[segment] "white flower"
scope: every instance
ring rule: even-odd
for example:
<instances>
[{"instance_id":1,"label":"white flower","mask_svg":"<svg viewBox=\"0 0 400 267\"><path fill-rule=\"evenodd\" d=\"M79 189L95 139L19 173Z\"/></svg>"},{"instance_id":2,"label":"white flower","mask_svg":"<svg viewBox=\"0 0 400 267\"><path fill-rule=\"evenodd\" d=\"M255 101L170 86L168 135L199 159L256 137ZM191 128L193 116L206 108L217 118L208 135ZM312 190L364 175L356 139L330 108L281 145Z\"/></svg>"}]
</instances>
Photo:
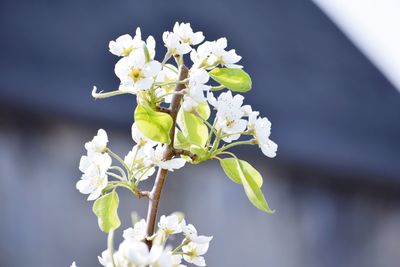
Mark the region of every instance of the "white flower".
<instances>
[{"instance_id":1,"label":"white flower","mask_svg":"<svg viewBox=\"0 0 400 267\"><path fill-rule=\"evenodd\" d=\"M210 91L208 95L208 102L218 110L222 107L227 108L234 109L241 112L241 113L243 117L244 113L242 109L242 106L244 98L242 95L238 94L237 93L234 97L231 92L232 91L226 91L228 92L221 93L218 98L217 100Z\"/></svg>"},{"instance_id":2,"label":"white flower","mask_svg":"<svg viewBox=\"0 0 400 267\"><path fill-rule=\"evenodd\" d=\"M108 180L106 173L110 166L112 161L110 156L107 154L99 154L90 158L83 156L80 162L90 160L90 164L82 163L80 165L81 170L84 170L84 173L79 181L77 182L76 187L81 193L85 194L89 194L87 200L94 200L98 198L101 194L102 190L107 186Z\"/></svg>"},{"instance_id":3,"label":"white flower","mask_svg":"<svg viewBox=\"0 0 400 267\"><path fill-rule=\"evenodd\" d=\"M142 40L140 26L136 30L136 34L132 39L132 36L128 34L123 35L119 37L114 41L110 41L109 45L109 49L111 53L115 55L124 57L129 56L130 53L134 52L138 49L143 49L144 42ZM146 45L149 52L151 58L154 58L155 52L155 41L153 37L149 36L146 41Z\"/></svg>"},{"instance_id":4,"label":"white flower","mask_svg":"<svg viewBox=\"0 0 400 267\"><path fill-rule=\"evenodd\" d=\"M189 82L197 84L204 84L208 82L209 80L209 75L207 71L203 69L191 69L190 72L189 78Z\"/></svg>"},{"instance_id":5,"label":"white flower","mask_svg":"<svg viewBox=\"0 0 400 267\"><path fill-rule=\"evenodd\" d=\"M114 41L110 41L109 44L109 49L112 54L119 56L127 56L133 51L139 48L142 48L143 44L142 40L141 39L141 34L139 26L136 30L136 34L133 39L132 36L128 34L123 35L119 37Z\"/></svg>"},{"instance_id":6,"label":"white flower","mask_svg":"<svg viewBox=\"0 0 400 267\"><path fill-rule=\"evenodd\" d=\"M204 92L208 92L210 90L210 86L204 84L209 81L209 75L207 71L203 69L192 69L190 72L188 89L186 93L183 98L182 108L187 112L191 112L201 103L206 102L206 97L204 96Z\"/></svg>"},{"instance_id":7,"label":"white flower","mask_svg":"<svg viewBox=\"0 0 400 267\"><path fill-rule=\"evenodd\" d=\"M151 266L152 267L186 267L185 265L181 264L182 260L182 256L180 255L172 255L170 251L168 251L164 250L158 258Z\"/></svg>"},{"instance_id":8,"label":"white flower","mask_svg":"<svg viewBox=\"0 0 400 267\"><path fill-rule=\"evenodd\" d=\"M225 66L229 68L242 68L242 66L237 64L234 64L241 60L241 56L237 55L235 50L234 49L227 51L225 49L227 46L227 42L226 38L220 38L213 43L212 47L211 54L208 60L209 61L209 65L215 66L219 64L223 66Z\"/></svg>"},{"instance_id":9,"label":"white flower","mask_svg":"<svg viewBox=\"0 0 400 267\"><path fill-rule=\"evenodd\" d=\"M184 23L178 24L180 23L176 22L173 28L173 32L177 35L182 43L187 43L191 45L196 45L200 43L204 40L204 36L202 32L198 32L194 33L190 25L190 23Z\"/></svg>"},{"instance_id":10,"label":"white flower","mask_svg":"<svg viewBox=\"0 0 400 267\"><path fill-rule=\"evenodd\" d=\"M125 163L130 169L133 173L136 180L140 179L140 181L145 180L149 177L154 174L155 170L152 158L148 157L154 152L151 151L155 150L148 144L143 145L135 145L129 153L125 156L124 161Z\"/></svg>"},{"instance_id":11,"label":"white flower","mask_svg":"<svg viewBox=\"0 0 400 267\"><path fill-rule=\"evenodd\" d=\"M241 65L236 64L241 58L241 56L237 55L234 49L227 51L225 50L227 46L227 42L226 38L221 38L217 40L210 42L205 42L196 49L198 50L193 50L190 55L194 68L205 68L210 69L215 67L219 65L225 66L229 68L242 68Z\"/></svg>"},{"instance_id":12,"label":"white flower","mask_svg":"<svg viewBox=\"0 0 400 267\"><path fill-rule=\"evenodd\" d=\"M262 150L263 154L271 158L275 157L278 146L276 143L269 139L269 138L271 131L271 122L266 118L258 118L254 123L254 135L257 141L259 146Z\"/></svg>"},{"instance_id":13,"label":"white flower","mask_svg":"<svg viewBox=\"0 0 400 267\"><path fill-rule=\"evenodd\" d=\"M254 113L255 114L257 114L258 116L259 112L257 111L253 111L251 105L243 105L241 108L241 110L244 112L244 116L249 116Z\"/></svg>"},{"instance_id":14,"label":"white flower","mask_svg":"<svg viewBox=\"0 0 400 267\"><path fill-rule=\"evenodd\" d=\"M164 249L160 246L156 246L158 247L158 251L153 252L154 250L152 247L152 255L153 259L151 261L152 265L151 263L150 267L173 267L174 265L174 260L173 256L168 252L170 251L162 250Z\"/></svg>"},{"instance_id":15,"label":"white flower","mask_svg":"<svg viewBox=\"0 0 400 267\"><path fill-rule=\"evenodd\" d=\"M155 56L155 50L156 44L155 40L153 36L149 36L146 40L146 46L148 50L150 58L151 59L153 60Z\"/></svg>"},{"instance_id":16,"label":"white flower","mask_svg":"<svg viewBox=\"0 0 400 267\"><path fill-rule=\"evenodd\" d=\"M248 115L247 131L252 132L254 136L257 141L260 148L265 155L272 158L276 156L276 152L278 147L276 143L269 139L271 131L271 122L266 118L258 118L259 112L252 110L251 106L247 105L242 107L242 109L247 117Z\"/></svg>"},{"instance_id":17,"label":"white flower","mask_svg":"<svg viewBox=\"0 0 400 267\"><path fill-rule=\"evenodd\" d=\"M157 88L156 93L157 97L160 97L164 95L173 91L176 85L172 83L178 81L178 71L175 66L167 64L163 67L163 69L162 70L157 77L156 81L159 83L170 83L169 85L165 85L159 88ZM164 102L167 103L171 103L172 98L172 93L164 97Z\"/></svg>"},{"instance_id":18,"label":"white flower","mask_svg":"<svg viewBox=\"0 0 400 267\"><path fill-rule=\"evenodd\" d=\"M182 43L180 40L179 36L175 33L166 31L167 32L164 32L162 37L165 45L168 50L169 55L183 55L189 53L191 50L191 46L187 43Z\"/></svg>"},{"instance_id":19,"label":"white flower","mask_svg":"<svg viewBox=\"0 0 400 267\"><path fill-rule=\"evenodd\" d=\"M209 243L197 244L199 243L190 242L190 243L182 247L182 251L186 254L183 255L184 260L190 263L192 263L198 266L206 266L205 259L201 256L203 255L207 252L209 245Z\"/></svg>"},{"instance_id":20,"label":"white flower","mask_svg":"<svg viewBox=\"0 0 400 267\"><path fill-rule=\"evenodd\" d=\"M186 161L182 158L174 158L170 160L165 160L164 162L163 157L164 146L160 144L156 147L156 149L152 151L148 150L148 157L152 159L154 164L163 169L167 169L167 170L171 171L182 168L185 165Z\"/></svg>"},{"instance_id":21,"label":"white flower","mask_svg":"<svg viewBox=\"0 0 400 267\"><path fill-rule=\"evenodd\" d=\"M163 231L168 235L170 235L180 233L182 232L182 222L177 215L173 214L168 216L162 215L158 224L159 229Z\"/></svg>"},{"instance_id":22,"label":"white flower","mask_svg":"<svg viewBox=\"0 0 400 267\"><path fill-rule=\"evenodd\" d=\"M229 135L222 139L226 142L231 142L240 138L241 132L245 131L247 125L247 121L241 118L243 117L244 113L241 108L243 101L244 97L238 94L232 97L232 93L229 90L228 92L221 93L217 100L210 91L208 95L208 100L210 104L214 106L217 109L216 120L217 118L216 129L220 129L222 133Z\"/></svg>"},{"instance_id":23,"label":"white flower","mask_svg":"<svg viewBox=\"0 0 400 267\"><path fill-rule=\"evenodd\" d=\"M121 245L120 244L119 250L115 252L114 253L112 257L109 250L104 250L101 255L102 256L98 256L98 261L99 259L100 264L106 267L114 267L113 261L112 258L114 259L115 266L119 267L136 266L144 267L146 265L136 265L138 264L132 262L131 257L130 259L129 254L126 253L128 249L125 246L124 249L121 249ZM133 245L137 242L132 242Z\"/></svg>"},{"instance_id":24,"label":"white flower","mask_svg":"<svg viewBox=\"0 0 400 267\"><path fill-rule=\"evenodd\" d=\"M111 258L110 251L108 250L104 250L101 254L101 256L98 256L99 263L104 266L107 267L113 267L112 259ZM114 253L114 259L116 258Z\"/></svg>"},{"instance_id":25,"label":"white flower","mask_svg":"<svg viewBox=\"0 0 400 267\"><path fill-rule=\"evenodd\" d=\"M206 236L200 235L200 237L197 233L197 231L195 228L192 224L188 224L183 226L183 231L185 235L186 239L187 239L193 242L200 244L208 243L212 240L213 236Z\"/></svg>"},{"instance_id":26,"label":"white flower","mask_svg":"<svg viewBox=\"0 0 400 267\"><path fill-rule=\"evenodd\" d=\"M106 131L102 129L99 129L96 136L90 141L86 143L85 144L85 148L87 151L88 156L92 156L93 154L105 152L103 151L106 149L108 141L108 137Z\"/></svg>"},{"instance_id":27,"label":"white flower","mask_svg":"<svg viewBox=\"0 0 400 267\"><path fill-rule=\"evenodd\" d=\"M202 84L198 84L190 82L188 88L187 92L184 96L183 99L182 108L187 112L191 112L200 104L206 102L206 97L204 96L204 92L208 92L210 90L210 86L209 86Z\"/></svg>"},{"instance_id":28,"label":"white flower","mask_svg":"<svg viewBox=\"0 0 400 267\"><path fill-rule=\"evenodd\" d=\"M208 58L210 55L213 48L213 44L214 42L207 41L202 44L198 46L197 50L192 50L190 54L190 57L193 63L193 67L191 68L197 68L208 67L208 63L207 62Z\"/></svg>"},{"instance_id":29,"label":"white flower","mask_svg":"<svg viewBox=\"0 0 400 267\"><path fill-rule=\"evenodd\" d=\"M145 90L149 89L152 85L154 81L154 77L156 77L161 70L161 65L158 61L150 60L150 62L146 62L145 55L143 51L139 50L130 54L128 57L123 57L116 63L115 68L115 73L121 82L119 89L120 90L125 92L136 93L141 90Z\"/></svg>"},{"instance_id":30,"label":"white flower","mask_svg":"<svg viewBox=\"0 0 400 267\"><path fill-rule=\"evenodd\" d=\"M119 247L118 252L120 255L120 257L124 259L127 264L126 266L144 266L148 265L150 253L146 244L142 242L138 242L130 239L126 239L121 243Z\"/></svg>"},{"instance_id":31,"label":"white flower","mask_svg":"<svg viewBox=\"0 0 400 267\"><path fill-rule=\"evenodd\" d=\"M131 129L132 138L135 142L137 144L141 146L148 145L152 147L156 145L158 143L148 138L140 131L135 123L133 123Z\"/></svg>"},{"instance_id":32,"label":"white flower","mask_svg":"<svg viewBox=\"0 0 400 267\"><path fill-rule=\"evenodd\" d=\"M146 266L159 267L172 267L172 259L163 248L162 246L157 245L153 245L150 251L147 246L144 242L139 242L132 239L125 239L120 245L118 250L115 254L115 259L118 263L117 266L129 266L142 267Z\"/></svg>"},{"instance_id":33,"label":"white flower","mask_svg":"<svg viewBox=\"0 0 400 267\"><path fill-rule=\"evenodd\" d=\"M181 264L182 260L182 256L180 255L171 255L172 263L172 267L185 267L185 265Z\"/></svg>"},{"instance_id":34,"label":"white flower","mask_svg":"<svg viewBox=\"0 0 400 267\"><path fill-rule=\"evenodd\" d=\"M174 264L177 260L171 254L169 250L165 250L162 246L154 244L149 252L147 245L143 242L139 242L133 239L125 239L120 245L117 251L113 255L114 261L116 266L121 267L143 267L147 266L154 267L174 267ZM98 258L99 262L106 267L113 267L112 259L109 251L105 250ZM183 266L175 265L181 267Z\"/></svg>"},{"instance_id":35,"label":"white flower","mask_svg":"<svg viewBox=\"0 0 400 267\"><path fill-rule=\"evenodd\" d=\"M183 99L182 108L184 111L189 112L193 112L199 104L200 103L197 99L201 98L201 97L203 93L202 89L200 92L200 88L196 87L194 87L193 89L192 87L191 94L189 95L185 95Z\"/></svg>"},{"instance_id":36,"label":"white flower","mask_svg":"<svg viewBox=\"0 0 400 267\"><path fill-rule=\"evenodd\" d=\"M80 160L79 167L80 171L84 173L83 174L80 180L76 183L76 187L81 193L85 194L89 194L87 200L92 200L96 199L100 196L102 191L108 184L108 180L106 172L110 168L112 161L111 157L107 154L103 153L106 148L108 141L107 133L103 129L99 129L97 135L90 141L85 144L85 147L87 151L87 155L82 156Z\"/></svg>"},{"instance_id":37,"label":"white flower","mask_svg":"<svg viewBox=\"0 0 400 267\"><path fill-rule=\"evenodd\" d=\"M244 112L244 116L247 116L248 118L247 129L250 131L254 130L254 128L255 122L259 114L259 112L257 111L253 111L251 106L249 105L245 105L240 109Z\"/></svg>"},{"instance_id":38,"label":"white flower","mask_svg":"<svg viewBox=\"0 0 400 267\"><path fill-rule=\"evenodd\" d=\"M111 161L111 159L109 155L104 153L98 153L94 154L90 155L92 156L83 155L80 160L79 166L79 170L83 173L87 172L87 171L91 165L107 166L108 166L109 161Z\"/></svg>"},{"instance_id":39,"label":"white flower","mask_svg":"<svg viewBox=\"0 0 400 267\"><path fill-rule=\"evenodd\" d=\"M123 238L126 239L132 239L136 241L142 241L146 238L147 232L147 224L145 220L143 219L136 223L135 224L133 228L131 227L123 231Z\"/></svg>"},{"instance_id":40,"label":"white flower","mask_svg":"<svg viewBox=\"0 0 400 267\"><path fill-rule=\"evenodd\" d=\"M76 261L72 262L71 266L69 267L77 267L76 263L74 262Z\"/></svg>"}]
</instances>

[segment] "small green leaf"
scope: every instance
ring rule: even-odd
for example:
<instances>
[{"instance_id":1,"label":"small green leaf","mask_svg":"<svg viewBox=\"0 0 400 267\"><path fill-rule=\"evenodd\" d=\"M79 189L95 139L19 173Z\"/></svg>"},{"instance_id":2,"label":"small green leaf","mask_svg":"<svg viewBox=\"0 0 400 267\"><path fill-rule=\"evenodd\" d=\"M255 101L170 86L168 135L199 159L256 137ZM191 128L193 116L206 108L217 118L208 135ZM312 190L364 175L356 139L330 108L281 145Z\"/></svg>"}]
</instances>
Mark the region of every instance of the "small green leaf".
<instances>
[{"instance_id":1,"label":"small green leaf","mask_svg":"<svg viewBox=\"0 0 400 267\"><path fill-rule=\"evenodd\" d=\"M98 218L98 222L99 226L102 231L107 233L111 230L117 229L121 223L117 212L119 203L119 199L118 195L114 190L112 192L102 196L95 201L92 209L95 214Z\"/></svg>"},{"instance_id":2,"label":"small green leaf","mask_svg":"<svg viewBox=\"0 0 400 267\"><path fill-rule=\"evenodd\" d=\"M168 114L161 112L154 111L152 108L141 105L138 105L135 111L134 115L137 126L142 133L147 137L152 140L162 143L168 144L171 142L170 137L170 132L173 122L171 116Z\"/></svg>"},{"instance_id":3,"label":"small green leaf","mask_svg":"<svg viewBox=\"0 0 400 267\"><path fill-rule=\"evenodd\" d=\"M240 174L238 160L235 158L225 158L220 161L221 166L227 176L234 182L238 184L242 184Z\"/></svg>"},{"instance_id":4,"label":"small green leaf","mask_svg":"<svg viewBox=\"0 0 400 267\"><path fill-rule=\"evenodd\" d=\"M200 147L196 145L191 145L189 149L190 152L194 154L196 154L196 155L199 159L203 159L204 160L207 155L207 150L204 148Z\"/></svg>"},{"instance_id":5,"label":"small green leaf","mask_svg":"<svg viewBox=\"0 0 400 267\"><path fill-rule=\"evenodd\" d=\"M265 198L261 190L256 183L249 174L249 173L243 170L244 168L243 163L239 162L243 171L242 182L245 192L248 198L253 205L259 209L268 213L274 213L274 210L271 210L265 199Z\"/></svg>"},{"instance_id":6,"label":"small green leaf","mask_svg":"<svg viewBox=\"0 0 400 267\"><path fill-rule=\"evenodd\" d=\"M212 79L229 89L235 92L246 92L251 90L252 84L251 78L248 73L241 69L237 68L215 68L209 72Z\"/></svg>"},{"instance_id":7,"label":"small green leaf","mask_svg":"<svg viewBox=\"0 0 400 267\"><path fill-rule=\"evenodd\" d=\"M189 150L189 149L191 145L190 143L180 130L176 128L175 132L174 147L178 149L180 149Z\"/></svg>"},{"instance_id":8,"label":"small green leaf","mask_svg":"<svg viewBox=\"0 0 400 267\"><path fill-rule=\"evenodd\" d=\"M270 209L260 188L262 182L262 178L258 171L253 168L250 164L245 161L234 158L227 158L220 161L220 162L223 169L229 178L236 183L244 185L243 186L246 194L248 198L253 205L259 209L268 213L273 213L274 211Z\"/></svg>"},{"instance_id":9,"label":"small green leaf","mask_svg":"<svg viewBox=\"0 0 400 267\"><path fill-rule=\"evenodd\" d=\"M244 172L250 176L251 176L260 189L263 183L263 179L260 173L246 161L237 159L235 158L225 158L220 161L220 163L226 175L234 182L240 184L242 184L241 177L241 171ZM241 166L239 165L239 161L243 166L242 170L240 170Z\"/></svg>"},{"instance_id":10,"label":"small green leaf","mask_svg":"<svg viewBox=\"0 0 400 267\"><path fill-rule=\"evenodd\" d=\"M199 115L199 116L205 120L208 120L210 116L211 112L210 108L207 102L202 102L195 108Z\"/></svg>"},{"instance_id":11,"label":"small green leaf","mask_svg":"<svg viewBox=\"0 0 400 267\"><path fill-rule=\"evenodd\" d=\"M196 145L200 147L204 147L207 141L208 135L208 129L201 119L194 114L189 112L186 112L181 109L178 114L177 118L177 122L184 136L185 136L189 143Z\"/></svg>"}]
</instances>

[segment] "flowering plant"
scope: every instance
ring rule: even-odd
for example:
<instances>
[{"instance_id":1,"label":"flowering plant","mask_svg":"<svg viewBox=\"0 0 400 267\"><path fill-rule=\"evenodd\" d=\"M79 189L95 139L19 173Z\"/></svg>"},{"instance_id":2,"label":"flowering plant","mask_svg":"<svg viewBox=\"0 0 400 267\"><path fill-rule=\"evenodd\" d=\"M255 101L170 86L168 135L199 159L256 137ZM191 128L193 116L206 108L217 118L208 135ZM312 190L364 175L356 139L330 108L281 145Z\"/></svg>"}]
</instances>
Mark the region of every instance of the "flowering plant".
<instances>
[{"instance_id":1,"label":"flowering plant","mask_svg":"<svg viewBox=\"0 0 400 267\"><path fill-rule=\"evenodd\" d=\"M99 258L99 262L105 267L157 266L166 267L183 266L182 261L200 266L206 266L203 256L207 251L212 237L199 235L193 224L187 224L182 214L174 213L168 216L162 215L156 229L157 212L161 194L167 173L183 167L186 163L198 164L208 160L217 160L228 177L235 183L243 186L245 193L252 204L263 212L272 213L260 188L263 182L261 174L247 162L239 158L229 150L237 145L258 145L264 155L271 158L276 156L277 145L269 139L271 124L267 118L261 116L248 105L243 105L244 96L237 94L249 91L252 85L251 78L238 63L241 58L234 49L227 50L227 38L203 42L205 38L202 32L193 32L189 23L175 23L172 32L164 32L162 38L167 51L161 63L155 59L155 40L151 35L144 41L139 27L134 37L128 34L120 36L109 44L109 51L120 58L115 66L115 73L121 82L117 91L99 92L95 86L91 95L97 99L124 94L136 95L137 104L131 129L132 138L135 144L123 159L109 148L107 132L101 128L93 139L85 144L87 154L81 157L79 168L83 174L76 186L81 193L88 195L88 200L93 201L93 212L97 216L100 229L108 234L108 247ZM124 240L115 251L113 244L113 233L121 224L117 211L119 203L117 188L124 188L132 192L136 198L148 198L149 204L147 218L139 220L123 232ZM141 181L148 179L156 173L158 168L152 191L141 190ZM182 234L182 241L179 246L173 248L167 243L169 236ZM185 58L189 52L192 63L189 69L185 62ZM213 93L228 89L216 96ZM216 114L211 116L213 110Z\"/></svg>"}]
</instances>

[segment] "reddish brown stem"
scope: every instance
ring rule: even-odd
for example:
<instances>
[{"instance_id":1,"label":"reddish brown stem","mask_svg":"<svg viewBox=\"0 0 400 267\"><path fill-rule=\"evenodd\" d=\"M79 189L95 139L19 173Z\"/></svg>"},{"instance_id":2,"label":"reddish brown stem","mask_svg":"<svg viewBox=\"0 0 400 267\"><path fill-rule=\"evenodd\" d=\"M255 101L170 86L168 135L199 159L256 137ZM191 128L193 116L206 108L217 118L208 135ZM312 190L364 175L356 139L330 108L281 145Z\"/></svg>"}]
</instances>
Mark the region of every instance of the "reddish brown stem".
<instances>
[{"instance_id":1,"label":"reddish brown stem","mask_svg":"<svg viewBox=\"0 0 400 267\"><path fill-rule=\"evenodd\" d=\"M158 208L161 195L168 171L164 169L159 168L154 185L150 193L149 199L149 203L147 217L147 236L149 237L154 234L155 226L157 215ZM180 94L174 94L169 108L169 113L172 117L173 123L172 127L170 131L170 144L166 146L163 155L163 160L169 160L175 155L174 146L175 129L176 123L176 118L181 105L182 95ZM182 64L179 70L179 81L185 80L188 76L189 71L187 67ZM185 89L185 84L176 84L175 91L180 91ZM150 250L152 245L152 241L148 239L147 244Z\"/></svg>"}]
</instances>

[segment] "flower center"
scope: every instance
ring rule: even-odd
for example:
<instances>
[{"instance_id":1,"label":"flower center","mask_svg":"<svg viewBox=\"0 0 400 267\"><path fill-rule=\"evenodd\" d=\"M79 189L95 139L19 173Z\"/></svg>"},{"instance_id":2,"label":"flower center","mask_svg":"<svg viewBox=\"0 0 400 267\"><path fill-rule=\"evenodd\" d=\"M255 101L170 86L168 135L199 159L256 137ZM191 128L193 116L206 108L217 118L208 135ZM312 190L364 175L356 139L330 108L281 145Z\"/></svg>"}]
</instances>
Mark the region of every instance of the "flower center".
<instances>
[{"instance_id":1,"label":"flower center","mask_svg":"<svg viewBox=\"0 0 400 267\"><path fill-rule=\"evenodd\" d=\"M228 128L232 128L234 125L235 121L233 119L227 118L226 124Z\"/></svg>"},{"instance_id":2,"label":"flower center","mask_svg":"<svg viewBox=\"0 0 400 267\"><path fill-rule=\"evenodd\" d=\"M103 183L104 177L99 177L99 179L97 179L96 184L96 188L97 188L101 187Z\"/></svg>"},{"instance_id":3,"label":"flower center","mask_svg":"<svg viewBox=\"0 0 400 267\"><path fill-rule=\"evenodd\" d=\"M195 248L192 249L192 250L186 253L186 255L193 259L194 258L198 257L198 254Z\"/></svg>"},{"instance_id":4,"label":"flower center","mask_svg":"<svg viewBox=\"0 0 400 267\"><path fill-rule=\"evenodd\" d=\"M181 38L182 43L186 43L191 44L191 38L187 37L185 38Z\"/></svg>"},{"instance_id":5,"label":"flower center","mask_svg":"<svg viewBox=\"0 0 400 267\"><path fill-rule=\"evenodd\" d=\"M129 55L134 49L131 45L130 47L124 47L122 51L121 55L125 57Z\"/></svg>"},{"instance_id":6,"label":"flower center","mask_svg":"<svg viewBox=\"0 0 400 267\"><path fill-rule=\"evenodd\" d=\"M165 229L164 230L167 236L168 235L172 235L174 232L174 230L167 228Z\"/></svg>"},{"instance_id":7,"label":"flower center","mask_svg":"<svg viewBox=\"0 0 400 267\"><path fill-rule=\"evenodd\" d=\"M136 82L141 78L144 78L144 75L142 73L140 68L137 68L133 67L132 66L131 71L128 75L129 76Z\"/></svg>"}]
</instances>

